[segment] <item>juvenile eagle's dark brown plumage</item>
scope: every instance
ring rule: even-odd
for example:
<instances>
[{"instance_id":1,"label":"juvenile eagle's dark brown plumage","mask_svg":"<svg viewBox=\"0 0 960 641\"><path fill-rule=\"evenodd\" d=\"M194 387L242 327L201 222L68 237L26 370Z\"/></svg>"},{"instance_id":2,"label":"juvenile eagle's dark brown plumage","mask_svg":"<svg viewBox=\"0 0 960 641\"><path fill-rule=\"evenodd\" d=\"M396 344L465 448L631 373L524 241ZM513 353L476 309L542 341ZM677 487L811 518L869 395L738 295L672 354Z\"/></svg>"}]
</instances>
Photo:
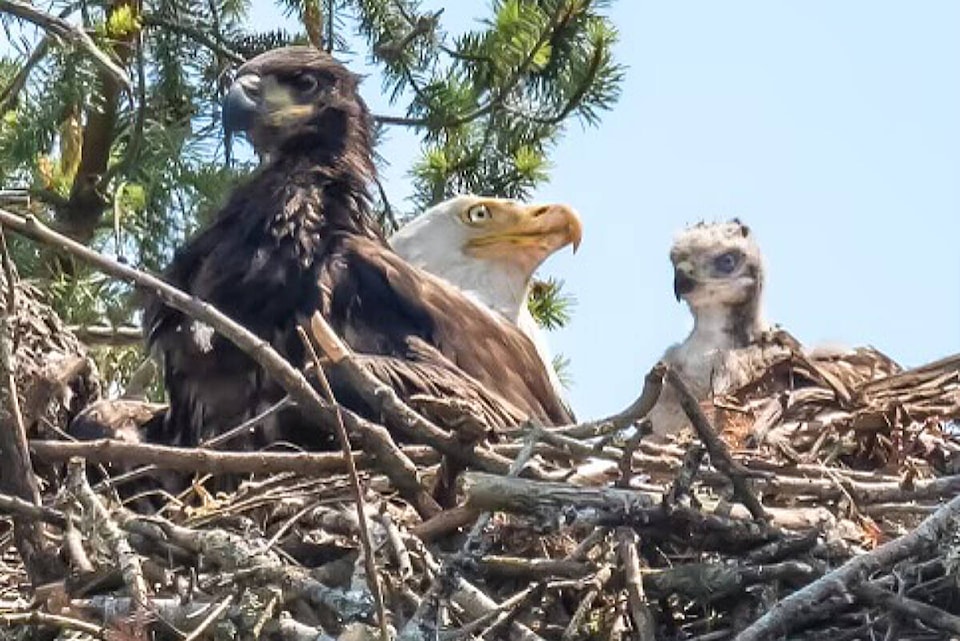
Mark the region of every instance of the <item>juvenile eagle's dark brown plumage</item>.
<instances>
[{"instance_id":1,"label":"juvenile eagle's dark brown plumage","mask_svg":"<svg viewBox=\"0 0 960 641\"><path fill-rule=\"evenodd\" d=\"M405 262L390 250L370 212L369 184L375 175L371 146L371 116L357 92L357 78L328 55L310 47L289 47L265 53L242 66L226 100L224 125L244 130L265 163L246 183L237 188L211 224L179 250L165 275L171 283L214 305L270 343L294 363L303 366L304 356L296 330L297 324L318 310L378 377L407 399L419 394L472 400L493 427L515 425L529 417L553 425L570 420L531 342L518 329L467 298L455 288ZM284 396L257 365L226 340L155 299L148 302L144 317L152 349L162 357L170 407L160 440L191 445L243 422ZM294 414L279 419L285 429L264 438L301 438L286 428L304 423ZM332 380L341 400L358 412L370 411Z\"/></svg>"}]
</instances>

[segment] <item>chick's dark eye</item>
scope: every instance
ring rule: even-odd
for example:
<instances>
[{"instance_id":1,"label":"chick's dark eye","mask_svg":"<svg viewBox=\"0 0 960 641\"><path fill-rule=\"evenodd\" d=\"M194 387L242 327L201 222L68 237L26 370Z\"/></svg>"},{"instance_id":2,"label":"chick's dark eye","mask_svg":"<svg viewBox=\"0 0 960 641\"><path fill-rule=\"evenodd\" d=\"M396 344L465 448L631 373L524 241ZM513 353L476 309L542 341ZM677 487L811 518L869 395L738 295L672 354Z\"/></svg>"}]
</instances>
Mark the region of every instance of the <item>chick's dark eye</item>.
<instances>
[{"instance_id":1,"label":"chick's dark eye","mask_svg":"<svg viewBox=\"0 0 960 641\"><path fill-rule=\"evenodd\" d=\"M739 261L739 255L734 252L728 252L717 257L714 261L714 268L720 273L725 274L729 274L734 271Z\"/></svg>"},{"instance_id":2,"label":"chick's dark eye","mask_svg":"<svg viewBox=\"0 0 960 641\"><path fill-rule=\"evenodd\" d=\"M318 84L316 78L310 75L302 74L296 76L291 79L291 83L296 90L301 93L311 93L315 91Z\"/></svg>"}]
</instances>

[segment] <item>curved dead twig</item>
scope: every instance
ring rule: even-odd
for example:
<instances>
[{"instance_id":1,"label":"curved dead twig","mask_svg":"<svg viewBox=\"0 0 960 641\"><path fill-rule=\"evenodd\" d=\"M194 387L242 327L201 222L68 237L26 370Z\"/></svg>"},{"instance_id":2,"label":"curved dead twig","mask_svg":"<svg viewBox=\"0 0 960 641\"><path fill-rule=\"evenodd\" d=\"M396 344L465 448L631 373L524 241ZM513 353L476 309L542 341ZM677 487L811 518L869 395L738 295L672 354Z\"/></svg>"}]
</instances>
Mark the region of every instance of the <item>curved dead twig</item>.
<instances>
[{"instance_id":1,"label":"curved dead twig","mask_svg":"<svg viewBox=\"0 0 960 641\"><path fill-rule=\"evenodd\" d=\"M642 419L652 410L660 396L667 369L665 363L659 362L645 375L643 388L639 397L624 410L611 416L593 421L547 429L547 432L553 433L576 439L586 439L617 432L631 426Z\"/></svg>"}]
</instances>

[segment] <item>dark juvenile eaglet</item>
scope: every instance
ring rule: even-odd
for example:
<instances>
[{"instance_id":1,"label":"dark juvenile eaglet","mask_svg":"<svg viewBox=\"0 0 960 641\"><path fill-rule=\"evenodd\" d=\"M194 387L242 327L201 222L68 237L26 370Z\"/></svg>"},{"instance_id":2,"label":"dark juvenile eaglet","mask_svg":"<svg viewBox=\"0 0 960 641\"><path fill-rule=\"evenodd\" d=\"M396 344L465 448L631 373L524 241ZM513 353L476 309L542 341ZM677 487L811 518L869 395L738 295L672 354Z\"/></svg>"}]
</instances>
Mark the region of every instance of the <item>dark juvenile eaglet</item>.
<instances>
[{"instance_id":1,"label":"dark juvenile eaglet","mask_svg":"<svg viewBox=\"0 0 960 641\"><path fill-rule=\"evenodd\" d=\"M493 427L513 426L530 417L549 425L569 420L532 342L516 327L445 282L408 264L390 249L372 215L368 187L374 176L370 114L357 92L358 79L329 55L309 47L288 47L266 53L242 65L224 103L224 126L244 132L264 162L258 171L235 191L210 225L179 250L165 274L169 282L214 305L264 339L296 365L303 366L306 359L295 327L318 310L373 372L406 399L421 394L472 401ZM264 410L284 396L282 390L252 361L222 337L153 298L144 312L149 345L162 359L171 408L155 440L191 445L227 430ZM292 409L264 424L257 436L261 444L279 437L314 446L318 431ZM379 420L334 377L331 381L340 400L352 409Z\"/></svg>"}]
</instances>

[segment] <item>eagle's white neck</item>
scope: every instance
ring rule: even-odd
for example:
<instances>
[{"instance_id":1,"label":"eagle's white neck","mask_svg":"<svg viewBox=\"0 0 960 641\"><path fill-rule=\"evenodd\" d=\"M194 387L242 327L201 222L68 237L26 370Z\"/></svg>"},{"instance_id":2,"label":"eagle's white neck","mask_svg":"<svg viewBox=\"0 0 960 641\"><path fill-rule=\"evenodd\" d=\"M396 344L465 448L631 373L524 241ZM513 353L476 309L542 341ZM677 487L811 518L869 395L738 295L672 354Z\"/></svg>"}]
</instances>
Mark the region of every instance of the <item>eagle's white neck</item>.
<instances>
[{"instance_id":1,"label":"eagle's white neck","mask_svg":"<svg viewBox=\"0 0 960 641\"><path fill-rule=\"evenodd\" d=\"M471 294L487 306L501 314L513 323L517 324L525 307L527 293L530 281L510 266L492 261L484 261L483 268L478 268L477 264L455 264L447 266L443 276L448 280L457 283L461 289Z\"/></svg>"},{"instance_id":2,"label":"eagle's white neck","mask_svg":"<svg viewBox=\"0 0 960 641\"><path fill-rule=\"evenodd\" d=\"M765 326L757 304L732 307L718 303L711 305L703 305L691 310L694 318L694 327L686 342L706 346L716 350L724 350L741 348L757 340L764 330Z\"/></svg>"}]
</instances>

